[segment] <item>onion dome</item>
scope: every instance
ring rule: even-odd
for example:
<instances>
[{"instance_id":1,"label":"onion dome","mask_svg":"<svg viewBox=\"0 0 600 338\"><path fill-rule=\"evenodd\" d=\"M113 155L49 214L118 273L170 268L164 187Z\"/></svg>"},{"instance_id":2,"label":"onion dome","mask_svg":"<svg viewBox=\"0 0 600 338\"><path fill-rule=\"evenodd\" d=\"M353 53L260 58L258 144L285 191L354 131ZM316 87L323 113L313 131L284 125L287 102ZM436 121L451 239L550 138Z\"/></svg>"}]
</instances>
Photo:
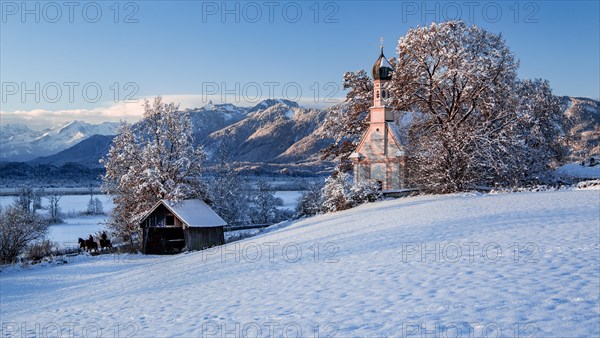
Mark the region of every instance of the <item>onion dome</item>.
<instances>
[{"instance_id":1,"label":"onion dome","mask_svg":"<svg viewBox=\"0 0 600 338\"><path fill-rule=\"evenodd\" d=\"M387 59L384 55L383 50L383 45L381 48L381 53L379 57L373 66L372 71L372 75L374 80L390 80L392 77L393 68Z\"/></svg>"}]
</instances>

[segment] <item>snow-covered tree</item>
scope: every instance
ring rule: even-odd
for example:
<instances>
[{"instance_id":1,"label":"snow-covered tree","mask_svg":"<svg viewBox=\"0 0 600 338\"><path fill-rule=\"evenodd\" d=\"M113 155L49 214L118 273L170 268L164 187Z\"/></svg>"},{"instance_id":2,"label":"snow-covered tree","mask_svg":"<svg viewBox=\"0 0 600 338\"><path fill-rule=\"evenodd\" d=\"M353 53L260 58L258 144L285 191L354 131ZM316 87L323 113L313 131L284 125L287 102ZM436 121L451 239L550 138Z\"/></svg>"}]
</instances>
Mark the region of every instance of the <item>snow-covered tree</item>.
<instances>
[{"instance_id":1,"label":"snow-covered tree","mask_svg":"<svg viewBox=\"0 0 600 338\"><path fill-rule=\"evenodd\" d=\"M564 141L561 135L562 122L558 98L553 95L546 80L518 80L516 74L518 63L502 37L475 26L467 26L463 21L449 21L411 29L398 42L398 57L389 60L395 70L392 79L387 85L391 95L388 104L396 109L396 120L409 121L405 134L410 185L434 192L453 192L483 185L514 185L538 182L546 176L547 170L562 160L565 155ZM367 112L371 104L372 81L364 70L344 75L344 88L348 90L346 107L332 113L326 125L335 143L325 150L324 155L343 160L355 149L355 143L368 122ZM348 171L348 166L343 164L342 169Z\"/></svg>"},{"instance_id":2,"label":"snow-covered tree","mask_svg":"<svg viewBox=\"0 0 600 338\"><path fill-rule=\"evenodd\" d=\"M326 181L319 195L309 191L305 201L300 200L304 204L303 208L311 212L315 203L320 203L320 211L327 213L348 209L362 204L379 200L382 196L381 190L378 183L374 181L367 181L353 182L349 174L344 171L338 166Z\"/></svg>"},{"instance_id":3,"label":"snow-covered tree","mask_svg":"<svg viewBox=\"0 0 600 338\"><path fill-rule=\"evenodd\" d=\"M208 193L210 204L214 211L230 225L241 224L250 222L249 215L249 198L248 194L249 186L248 182L238 173L232 165L222 162L218 170L213 178L209 179L208 188Z\"/></svg>"},{"instance_id":4,"label":"snow-covered tree","mask_svg":"<svg viewBox=\"0 0 600 338\"><path fill-rule=\"evenodd\" d=\"M379 185L376 181L368 180L370 181L363 181L355 182L350 186L349 191L349 199L352 206L358 206L358 205L370 202L374 202L382 198L382 194L381 189Z\"/></svg>"},{"instance_id":5,"label":"snow-covered tree","mask_svg":"<svg viewBox=\"0 0 600 338\"><path fill-rule=\"evenodd\" d=\"M88 202L86 213L90 215L99 215L103 213L103 207L102 203L99 198L95 197L92 196Z\"/></svg>"},{"instance_id":6,"label":"snow-covered tree","mask_svg":"<svg viewBox=\"0 0 600 338\"><path fill-rule=\"evenodd\" d=\"M143 119L134 127L124 122L114 140L107 156L102 162L107 169L103 179L103 190L113 196L114 208L108 225L126 240L130 240L133 233L137 231L141 217L159 200L164 199L176 201L191 198L206 198L204 185L201 180L202 166L205 156L203 149L194 145L191 122L188 113L178 111L178 106L172 103L163 103L161 97L156 97L152 104L145 100Z\"/></svg>"},{"instance_id":7,"label":"snow-covered tree","mask_svg":"<svg viewBox=\"0 0 600 338\"><path fill-rule=\"evenodd\" d=\"M296 208L296 215L299 217L308 216L312 216L317 214L321 212L322 204L322 192L323 186L318 184L309 184L305 192L299 197Z\"/></svg>"},{"instance_id":8,"label":"snow-covered tree","mask_svg":"<svg viewBox=\"0 0 600 338\"><path fill-rule=\"evenodd\" d=\"M99 198L96 197L94 200L95 210L97 214L103 214L104 212L103 205Z\"/></svg>"},{"instance_id":9,"label":"snow-covered tree","mask_svg":"<svg viewBox=\"0 0 600 338\"><path fill-rule=\"evenodd\" d=\"M370 77L364 70L354 72L348 72L344 74L343 85L343 89L348 91L346 96L345 105L340 105L338 109L332 110L325 120L325 127L329 135L334 141L330 146L322 150L322 158L327 159L338 159L345 163L350 153L354 150L361 135L366 131L368 123L368 112L372 102L373 83Z\"/></svg>"},{"instance_id":10,"label":"snow-covered tree","mask_svg":"<svg viewBox=\"0 0 600 338\"><path fill-rule=\"evenodd\" d=\"M516 111L517 119L511 132L515 134L514 138L518 140L512 150L510 176L505 180L510 182L512 179L514 185L521 185L530 183L541 184L548 180L549 170L558 166L566 157L568 153L564 136L564 121L562 117L562 112L560 98L553 95L548 80L537 79L518 81L515 87L517 102Z\"/></svg>"},{"instance_id":11,"label":"snow-covered tree","mask_svg":"<svg viewBox=\"0 0 600 338\"><path fill-rule=\"evenodd\" d=\"M273 222L279 221L277 206L283 205L283 200L275 196L272 187L264 180L260 179L257 183L257 187L252 196L251 199L252 208L251 213L252 222L255 224L269 224Z\"/></svg>"},{"instance_id":12,"label":"snow-covered tree","mask_svg":"<svg viewBox=\"0 0 600 338\"><path fill-rule=\"evenodd\" d=\"M18 188L18 195L16 199L16 205L24 212L31 214L35 214L37 210L42 208L41 202L41 198L44 193L44 189L34 189L30 184L26 184Z\"/></svg>"},{"instance_id":13,"label":"snow-covered tree","mask_svg":"<svg viewBox=\"0 0 600 338\"><path fill-rule=\"evenodd\" d=\"M353 207L349 197L350 191L350 182L348 174L338 168L331 174L332 175L326 179L325 184L322 190L322 210L325 212L333 212L347 209Z\"/></svg>"},{"instance_id":14,"label":"snow-covered tree","mask_svg":"<svg viewBox=\"0 0 600 338\"><path fill-rule=\"evenodd\" d=\"M223 142L217 150L214 160L216 162L214 176L208 179L208 191L209 203L215 212L230 225L245 224L250 222L249 209L249 197L248 192L250 189L249 184L245 178L240 175L237 169L231 160L229 153L230 145Z\"/></svg>"},{"instance_id":15,"label":"snow-covered tree","mask_svg":"<svg viewBox=\"0 0 600 338\"><path fill-rule=\"evenodd\" d=\"M450 21L412 29L399 40L397 62L393 78L392 104L400 110L420 112L414 116L410 133L410 176L415 184L426 189L441 192L459 191L493 179L493 175L486 164L504 162L494 149L500 149L510 142L511 135L503 133L514 125L515 119L513 91L518 63L500 35L495 35L475 26L469 27L461 21Z\"/></svg>"},{"instance_id":16,"label":"snow-covered tree","mask_svg":"<svg viewBox=\"0 0 600 338\"><path fill-rule=\"evenodd\" d=\"M91 215L98 215L103 214L103 207L102 203L99 198L95 197L94 198L95 194L93 186L90 186L89 190L90 198L88 202L87 209L85 213Z\"/></svg>"},{"instance_id":17,"label":"snow-covered tree","mask_svg":"<svg viewBox=\"0 0 600 338\"><path fill-rule=\"evenodd\" d=\"M48 223L43 221L39 216L34 213L26 212L22 209L23 206L15 202L4 210L0 212L0 264L13 263L24 251L31 242L43 239L47 233L48 229Z\"/></svg>"},{"instance_id":18,"label":"snow-covered tree","mask_svg":"<svg viewBox=\"0 0 600 338\"><path fill-rule=\"evenodd\" d=\"M42 188L34 190L33 192L32 209L33 211L37 210L42 209L42 198L45 194L45 190Z\"/></svg>"}]
</instances>

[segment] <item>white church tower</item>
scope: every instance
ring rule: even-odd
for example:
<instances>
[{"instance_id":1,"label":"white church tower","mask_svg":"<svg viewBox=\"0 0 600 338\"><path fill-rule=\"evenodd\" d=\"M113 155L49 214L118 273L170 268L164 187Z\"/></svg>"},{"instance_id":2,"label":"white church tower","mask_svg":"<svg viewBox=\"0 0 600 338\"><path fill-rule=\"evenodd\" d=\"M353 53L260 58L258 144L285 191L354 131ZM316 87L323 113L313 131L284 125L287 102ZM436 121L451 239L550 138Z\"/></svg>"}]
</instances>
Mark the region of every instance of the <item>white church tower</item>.
<instances>
[{"instance_id":1,"label":"white church tower","mask_svg":"<svg viewBox=\"0 0 600 338\"><path fill-rule=\"evenodd\" d=\"M406 160L397 126L394 121L393 109L385 104L390 95L386 88L386 84L392 79L393 68L384 55L382 44L380 56L372 67L373 85L373 105L370 109L368 129L362 137L354 153L349 157L353 161L354 181L372 180L378 182L383 191L393 191L406 187Z\"/></svg>"}]
</instances>

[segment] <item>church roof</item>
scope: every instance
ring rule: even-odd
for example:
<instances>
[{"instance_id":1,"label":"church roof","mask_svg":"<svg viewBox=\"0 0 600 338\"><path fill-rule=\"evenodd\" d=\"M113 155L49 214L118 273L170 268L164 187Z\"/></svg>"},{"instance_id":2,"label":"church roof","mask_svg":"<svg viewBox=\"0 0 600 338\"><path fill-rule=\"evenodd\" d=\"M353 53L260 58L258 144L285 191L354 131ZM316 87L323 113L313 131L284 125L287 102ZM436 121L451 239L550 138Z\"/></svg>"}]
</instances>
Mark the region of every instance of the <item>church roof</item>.
<instances>
[{"instance_id":1,"label":"church roof","mask_svg":"<svg viewBox=\"0 0 600 338\"><path fill-rule=\"evenodd\" d=\"M397 124L394 122L386 122L387 125L398 146L401 147L404 145L403 139Z\"/></svg>"},{"instance_id":2,"label":"church roof","mask_svg":"<svg viewBox=\"0 0 600 338\"><path fill-rule=\"evenodd\" d=\"M372 70L373 80L390 80L392 76L393 68L390 63L384 55L383 50L382 46L380 56L374 64Z\"/></svg>"},{"instance_id":3,"label":"church roof","mask_svg":"<svg viewBox=\"0 0 600 338\"><path fill-rule=\"evenodd\" d=\"M397 125L394 121L386 121L385 123L393 141L398 148L398 150L392 155L397 156L405 156L406 154L405 150L406 146L406 137L402 137L402 132L399 130L403 127ZM364 146L367 141L366 137L369 132L364 132L355 150L349 157L351 159L361 160L364 156L362 152Z\"/></svg>"}]
</instances>

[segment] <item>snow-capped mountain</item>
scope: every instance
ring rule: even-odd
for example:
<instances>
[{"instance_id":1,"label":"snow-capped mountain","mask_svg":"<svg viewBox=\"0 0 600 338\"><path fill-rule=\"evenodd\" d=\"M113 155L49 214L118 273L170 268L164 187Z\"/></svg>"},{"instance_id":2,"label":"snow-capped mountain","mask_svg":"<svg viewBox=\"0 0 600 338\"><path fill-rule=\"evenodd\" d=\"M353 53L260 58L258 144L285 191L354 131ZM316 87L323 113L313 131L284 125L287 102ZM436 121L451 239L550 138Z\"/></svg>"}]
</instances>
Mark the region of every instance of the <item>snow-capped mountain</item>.
<instances>
[{"instance_id":1,"label":"snow-capped mountain","mask_svg":"<svg viewBox=\"0 0 600 338\"><path fill-rule=\"evenodd\" d=\"M72 146L55 154L48 156L39 157L29 162L32 164L50 164L58 166L71 162L76 162L90 168L98 168L103 167L99 161L100 158L104 157L110 148L114 135L103 135L95 134Z\"/></svg>"},{"instance_id":2,"label":"snow-capped mountain","mask_svg":"<svg viewBox=\"0 0 600 338\"><path fill-rule=\"evenodd\" d=\"M218 149L225 148L231 161L240 161L258 163L284 163L299 162L318 159L318 151L330 143L322 137L323 133L317 131L321 127L329 109L323 110L302 108L296 102L280 99L269 99L260 102L252 107L238 107L231 104L215 104L211 102L200 108L187 109L192 121L196 143L203 145L209 156L209 161L214 159ZM60 164L68 162L76 162L88 165L96 163L108 150L111 144L105 139L94 139L94 142L82 142L94 135L110 136L116 134L117 123L107 123L92 125L79 121L74 121L59 127L42 131L34 131L23 125L7 125L2 128L2 154L0 160L9 161L30 161L37 164Z\"/></svg>"},{"instance_id":3,"label":"snow-capped mountain","mask_svg":"<svg viewBox=\"0 0 600 338\"><path fill-rule=\"evenodd\" d=\"M214 159L220 149L225 149L230 160L237 161L262 163L267 162L275 162L304 161L313 159L320 149L305 149L309 152L296 153L297 156L283 156L291 147L307 138L317 137L314 132L322 125L326 115L326 110L302 108L294 102L283 100L269 100L268 103L264 101L249 110L247 117L224 128L210 134L202 143L210 158Z\"/></svg>"},{"instance_id":4,"label":"snow-capped mountain","mask_svg":"<svg viewBox=\"0 0 600 338\"><path fill-rule=\"evenodd\" d=\"M51 155L71 147L93 135L115 135L118 127L118 123L112 122L106 122L94 125L81 121L73 121L60 126L40 131L35 131L22 124L8 124L0 127L0 161L27 161L42 156Z\"/></svg>"},{"instance_id":5,"label":"snow-capped mountain","mask_svg":"<svg viewBox=\"0 0 600 338\"><path fill-rule=\"evenodd\" d=\"M227 126L237 122L245 118L249 109L245 107L238 107L231 104L213 104L211 100L208 104L201 108L189 109L187 110L194 126L194 136L197 141L201 142L208 135L213 132L221 129Z\"/></svg>"},{"instance_id":6,"label":"snow-capped mountain","mask_svg":"<svg viewBox=\"0 0 600 338\"><path fill-rule=\"evenodd\" d=\"M567 133L572 151L572 160L580 161L587 159L592 155L600 155L600 102L593 99L573 97L562 97L565 121L566 120Z\"/></svg>"}]
</instances>

